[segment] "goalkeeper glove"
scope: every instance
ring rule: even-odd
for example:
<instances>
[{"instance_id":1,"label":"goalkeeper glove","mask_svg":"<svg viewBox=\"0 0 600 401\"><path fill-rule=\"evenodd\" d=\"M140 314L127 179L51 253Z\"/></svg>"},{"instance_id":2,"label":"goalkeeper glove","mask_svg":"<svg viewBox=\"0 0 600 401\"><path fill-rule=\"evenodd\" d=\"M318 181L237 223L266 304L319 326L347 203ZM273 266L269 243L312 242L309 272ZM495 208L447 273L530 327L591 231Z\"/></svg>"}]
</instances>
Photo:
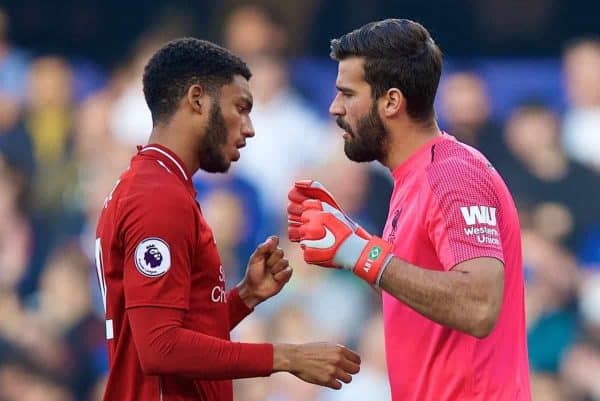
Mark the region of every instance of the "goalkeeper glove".
<instances>
[{"instance_id":1,"label":"goalkeeper glove","mask_svg":"<svg viewBox=\"0 0 600 401\"><path fill-rule=\"evenodd\" d=\"M342 212L319 200L309 199L302 203L301 225L297 227L300 237L300 243L303 250L304 259L307 263L319 265L324 267L343 268L351 271L371 285L379 286L380 279L385 269L393 257L391 244L378 237L369 235L362 227L360 234L355 227L360 227Z\"/></svg>"}]
</instances>

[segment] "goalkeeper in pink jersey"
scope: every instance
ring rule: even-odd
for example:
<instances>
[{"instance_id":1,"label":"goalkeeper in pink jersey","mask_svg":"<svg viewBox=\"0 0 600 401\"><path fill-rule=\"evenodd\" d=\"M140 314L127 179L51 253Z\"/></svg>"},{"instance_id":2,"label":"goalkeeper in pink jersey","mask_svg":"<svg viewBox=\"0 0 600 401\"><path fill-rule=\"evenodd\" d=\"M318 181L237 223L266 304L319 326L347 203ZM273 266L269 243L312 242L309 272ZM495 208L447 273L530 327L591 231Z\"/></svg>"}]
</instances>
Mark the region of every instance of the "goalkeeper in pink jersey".
<instances>
[{"instance_id":1,"label":"goalkeeper in pink jersey","mask_svg":"<svg viewBox=\"0 0 600 401\"><path fill-rule=\"evenodd\" d=\"M394 401L531 401L527 351L520 230L516 208L504 181L482 154L439 129L433 106L442 68L442 54L426 29L418 23L402 18L370 23L331 42L331 57L339 63L336 85L337 93L329 110L344 131L344 149L348 158L357 162L378 161L390 170L395 183L386 225L382 237L368 233L347 216L331 194L317 182L308 180L295 183L289 194L289 236L292 241L300 242L306 262L324 267L346 269L382 291L387 366Z\"/></svg>"}]
</instances>

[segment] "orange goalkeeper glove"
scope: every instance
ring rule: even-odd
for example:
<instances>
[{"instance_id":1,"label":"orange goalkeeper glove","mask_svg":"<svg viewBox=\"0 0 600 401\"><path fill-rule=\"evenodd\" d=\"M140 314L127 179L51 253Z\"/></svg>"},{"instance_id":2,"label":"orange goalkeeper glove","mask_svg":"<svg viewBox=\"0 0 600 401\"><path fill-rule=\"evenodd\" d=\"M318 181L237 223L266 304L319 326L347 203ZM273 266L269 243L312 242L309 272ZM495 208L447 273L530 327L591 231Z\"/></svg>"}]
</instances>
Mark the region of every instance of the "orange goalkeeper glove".
<instances>
[{"instance_id":1,"label":"orange goalkeeper glove","mask_svg":"<svg viewBox=\"0 0 600 401\"><path fill-rule=\"evenodd\" d=\"M330 193L320 182L312 180L300 180L295 182L288 194L289 203L288 204L288 236L291 242L300 242L300 233L299 228L302 222L301 215L304 210L303 202L308 199L314 199L321 202L320 210L329 211L337 210L342 214L346 222L356 234L365 239L369 239L370 235L359 225L350 219ZM314 203L312 207L318 207Z\"/></svg>"},{"instance_id":2,"label":"orange goalkeeper glove","mask_svg":"<svg viewBox=\"0 0 600 401\"><path fill-rule=\"evenodd\" d=\"M363 229L360 235L355 228L358 225L340 211L321 201L310 199L302 203L301 225L297 227L304 256L304 260L308 263L325 267L342 268L349 270L372 285L378 286L383 272L393 257L391 244L376 236L372 236Z\"/></svg>"}]
</instances>

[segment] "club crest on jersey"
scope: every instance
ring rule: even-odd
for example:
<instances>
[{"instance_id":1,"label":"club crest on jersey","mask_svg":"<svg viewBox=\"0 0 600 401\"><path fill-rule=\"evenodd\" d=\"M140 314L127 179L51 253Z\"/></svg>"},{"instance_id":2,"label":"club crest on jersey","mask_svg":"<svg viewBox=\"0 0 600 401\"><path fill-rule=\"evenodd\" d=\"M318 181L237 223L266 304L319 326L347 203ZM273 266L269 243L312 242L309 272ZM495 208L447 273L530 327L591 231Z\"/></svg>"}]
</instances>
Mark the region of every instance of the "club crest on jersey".
<instances>
[{"instance_id":1,"label":"club crest on jersey","mask_svg":"<svg viewBox=\"0 0 600 401\"><path fill-rule=\"evenodd\" d=\"M135 261L138 271L142 274L148 277L158 277L163 275L169 270L171 263L171 258L168 244L160 238L146 238L137 245L135 253Z\"/></svg>"},{"instance_id":2,"label":"club crest on jersey","mask_svg":"<svg viewBox=\"0 0 600 401\"><path fill-rule=\"evenodd\" d=\"M396 238L396 233L398 222L399 217L402 212L402 208L394 210L394 215L391 224L392 229L388 236L388 242L393 243L395 242Z\"/></svg>"}]
</instances>

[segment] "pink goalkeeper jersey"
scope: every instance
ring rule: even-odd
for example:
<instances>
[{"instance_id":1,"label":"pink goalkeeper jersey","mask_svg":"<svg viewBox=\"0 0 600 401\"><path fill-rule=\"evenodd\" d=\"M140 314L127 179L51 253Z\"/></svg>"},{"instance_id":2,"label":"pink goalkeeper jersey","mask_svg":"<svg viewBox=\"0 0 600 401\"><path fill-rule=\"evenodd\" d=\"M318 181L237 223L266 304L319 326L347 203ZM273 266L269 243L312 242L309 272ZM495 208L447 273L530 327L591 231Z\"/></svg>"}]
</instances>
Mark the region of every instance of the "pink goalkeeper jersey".
<instances>
[{"instance_id":1,"label":"pink goalkeeper jersey","mask_svg":"<svg viewBox=\"0 0 600 401\"><path fill-rule=\"evenodd\" d=\"M478 257L494 257L504 262L505 281L501 310L495 327L488 337L480 339L436 323L413 310L387 293L383 292L383 307L385 330L386 354L393 401L531 401L530 391L524 304L524 284L519 223L516 208L509 192L501 177L479 152L457 141L450 135L444 134L429 141L393 172L395 184L383 238L392 243L395 256L419 267L442 271L448 271L461 262Z\"/></svg>"}]
</instances>

